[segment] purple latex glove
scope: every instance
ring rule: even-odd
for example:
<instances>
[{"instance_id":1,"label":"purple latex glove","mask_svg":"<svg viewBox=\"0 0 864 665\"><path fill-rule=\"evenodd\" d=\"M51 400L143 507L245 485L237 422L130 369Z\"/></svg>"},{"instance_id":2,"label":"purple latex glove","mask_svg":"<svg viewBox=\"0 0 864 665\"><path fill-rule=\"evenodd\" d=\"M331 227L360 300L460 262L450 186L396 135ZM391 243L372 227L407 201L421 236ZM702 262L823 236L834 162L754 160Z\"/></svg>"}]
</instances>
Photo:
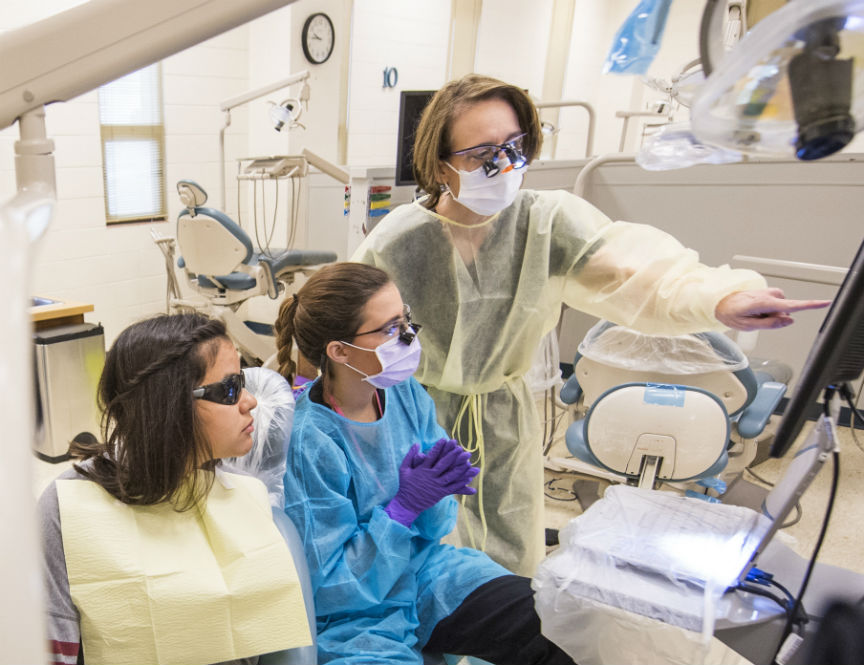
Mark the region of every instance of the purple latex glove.
<instances>
[{"instance_id":1,"label":"purple latex glove","mask_svg":"<svg viewBox=\"0 0 864 665\"><path fill-rule=\"evenodd\" d=\"M453 439L440 439L427 454L419 453L419 444L414 444L403 459L399 471L399 489L394 497L385 508L385 512L393 519L408 528L421 512L434 505L443 498L452 494L475 494L477 489L467 486L480 470L470 465L470 455Z\"/></svg>"}]
</instances>

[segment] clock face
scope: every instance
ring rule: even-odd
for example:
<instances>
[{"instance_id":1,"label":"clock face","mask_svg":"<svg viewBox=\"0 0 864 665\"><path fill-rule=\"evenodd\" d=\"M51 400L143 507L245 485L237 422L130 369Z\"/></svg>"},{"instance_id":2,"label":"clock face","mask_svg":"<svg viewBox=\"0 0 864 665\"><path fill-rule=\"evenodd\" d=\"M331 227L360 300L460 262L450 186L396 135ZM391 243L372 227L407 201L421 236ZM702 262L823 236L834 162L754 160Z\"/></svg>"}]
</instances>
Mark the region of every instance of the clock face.
<instances>
[{"instance_id":1,"label":"clock face","mask_svg":"<svg viewBox=\"0 0 864 665\"><path fill-rule=\"evenodd\" d=\"M332 53L335 40L333 24L328 16L323 13L316 13L308 17L304 25L302 35L302 47L306 58L312 63L320 64L326 61Z\"/></svg>"}]
</instances>

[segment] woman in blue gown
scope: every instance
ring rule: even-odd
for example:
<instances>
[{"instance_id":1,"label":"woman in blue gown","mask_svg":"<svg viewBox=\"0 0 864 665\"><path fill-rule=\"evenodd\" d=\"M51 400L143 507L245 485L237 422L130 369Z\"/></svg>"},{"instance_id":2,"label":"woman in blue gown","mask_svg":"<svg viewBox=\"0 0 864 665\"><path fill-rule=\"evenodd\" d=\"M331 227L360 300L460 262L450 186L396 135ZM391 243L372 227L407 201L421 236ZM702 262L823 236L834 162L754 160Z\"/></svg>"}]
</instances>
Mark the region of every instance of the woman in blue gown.
<instances>
[{"instance_id":1,"label":"woman in blue gown","mask_svg":"<svg viewBox=\"0 0 864 665\"><path fill-rule=\"evenodd\" d=\"M422 663L421 650L476 656L494 663L573 663L569 657L541 635L529 579L511 574L479 551L442 544L439 540L454 528L458 506L453 494L474 494L469 484L476 473L467 453L438 426L433 401L413 376L420 354L419 326L411 322L410 311L386 273L371 266L344 262L321 268L296 294L283 303L276 323L280 370L290 380L295 372L292 345L321 370L321 376L298 397L287 459L285 511L299 530L309 563L315 597L320 662L359 663L379 662Z\"/></svg>"}]
</instances>

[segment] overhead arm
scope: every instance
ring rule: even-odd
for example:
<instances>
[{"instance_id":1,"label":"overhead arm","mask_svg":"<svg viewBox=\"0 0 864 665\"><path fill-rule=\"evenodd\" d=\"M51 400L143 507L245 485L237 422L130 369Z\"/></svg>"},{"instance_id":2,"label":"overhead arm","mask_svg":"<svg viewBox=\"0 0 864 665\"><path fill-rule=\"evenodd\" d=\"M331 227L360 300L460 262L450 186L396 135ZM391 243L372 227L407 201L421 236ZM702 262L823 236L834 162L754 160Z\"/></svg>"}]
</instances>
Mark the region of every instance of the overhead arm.
<instances>
[{"instance_id":1,"label":"overhead arm","mask_svg":"<svg viewBox=\"0 0 864 665\"><path fill-rule=\"evenodd\" d=\"M12 201L0 206L0 281L7 286L0 314L0 376L17 376L19 386L0 405L0 418L10 434L4 446L6 455L0 474L0 504L12 507L0 522L0 542L13 544L6 549L0 583L8 598L0 604L0 638L5 662L43 662L45 657L41 602L38 527L34 509L32 477L29 471L34 430L32 342L28 312L30 252L33 240L45 230L53 208L53 144L46 136L43 107L48 103L67 100L292 2L287 0L94 0L39 22L0 35L0 130L20 119L21 140L16 143L16 169L19 193Z\"/></svg>"},{"instance_id":2,"label":"overhead arm","mask_svg":"<svg viewBox=\"0 0 864 665\"><path fill-rule=\"evenodd\" d=\"M0 129L7 127L25 112L52 102L69 100L113 80L288 4L294 0L108 0L91 0L86 3L33 24L0 35Z\"/></svg>"},{"instance_id":3,"label":"overhead arm","mask_svg":"<svg viewBox=\"0 0 864 665\"><path fill-rule=\"evenodd\" d=\"M224 114L224 123L219 136L220 174L220 189L222 210L226 210L225 154L224 141L225 133L231 122L230 110L234 108L247 103L272 92L309 79L310 75L309 70L303 70L286 78L246 92L221 102L220 107ZM301 100L308 103L308 83L304 83L304 90L301 94Z\"/></svg>"},{"instance_id":4,"label":"overhead arm","mask_svg":"<svg viewBox=\"0 0 864 665\"><path fill-rule=\"evenodd\" d=\"M310 75L309 70L303 70L284 79L250 91L224 101L220 105L221 111L228 111L238 106L280 89L308 79Z\"/></svg>"}]
</instances>

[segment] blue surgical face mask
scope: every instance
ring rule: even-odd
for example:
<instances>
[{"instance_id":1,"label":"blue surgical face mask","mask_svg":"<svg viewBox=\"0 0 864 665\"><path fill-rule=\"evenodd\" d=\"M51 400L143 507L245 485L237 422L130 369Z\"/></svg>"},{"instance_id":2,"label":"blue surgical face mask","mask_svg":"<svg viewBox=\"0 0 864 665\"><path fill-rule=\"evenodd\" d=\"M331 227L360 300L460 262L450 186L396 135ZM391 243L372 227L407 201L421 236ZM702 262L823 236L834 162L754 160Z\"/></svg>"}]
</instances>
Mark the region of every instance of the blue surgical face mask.
<instances>
[{"instance_id":1,"label":"blue surgical face mask","mask_svg":"<svg viewBox=\"0 0 864 665\"><path fill-rule=\"evenodd\" d=\"M479 215L488 216L493 215L507 207L514 201L522 182L525 167L506 169L510 164L508 157L502 157L499 161L501 170L498 174L488 178L482 166L470 172L457 169L447 162L443 163L459 175L459 197L455 196L449 188L445 186L452 199Z\"/></svg>"},{"instance_id":2,"label":"blue surgical face mask","mask_svg":"<svg viewBox=\"0 0 864 665\"><path fill-rule=\"evenodd\" d=\"M388 388L401 382L411 377L417 369L421 353L421 347L416 334L410 344L406 344L397 336L373 349L356 346L346 342L341 342L353 348L375 353L383 370L374 375L368 375L347 363L345 365L363 376L363 380L378 388Z\"/></svg>"}]
</instances>

